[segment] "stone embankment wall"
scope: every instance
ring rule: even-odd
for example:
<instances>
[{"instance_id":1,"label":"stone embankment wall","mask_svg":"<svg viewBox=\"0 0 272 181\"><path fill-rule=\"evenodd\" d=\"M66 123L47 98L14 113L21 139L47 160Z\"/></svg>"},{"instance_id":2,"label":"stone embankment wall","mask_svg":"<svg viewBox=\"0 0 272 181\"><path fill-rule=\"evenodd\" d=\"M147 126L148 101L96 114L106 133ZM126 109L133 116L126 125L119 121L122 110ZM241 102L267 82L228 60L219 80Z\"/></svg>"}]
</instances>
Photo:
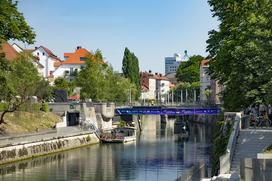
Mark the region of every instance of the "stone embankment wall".
<instances>
[{"instance_id":1,"label":"stone embankment wall","mask_svg":"<svg viewBox=\"0 0 272 181\"><path fill-rule=\"evenodd\" d=\"M88 134L80 135L61 138L57 138L49 140L36 142L20 144L16 145L8 146L0 148L0 164L3 164L20 160L37 156L39 156L52 153L61 151L75 148L92 144L99 143L99 139L97 138L95 134L91 133Z\"/></svg>"},{"instance_id":2,"label":"stone embankment wall","mask_svg":"<svg viewBox=\"0 0 272 181\"><path fill-rule=\"evenodd\" d=\"M71 103L67 102L69 103L50 103L49 106L49 110L57 114L61 115L63 120L62 122L57 124L57 127L66 127L67 125L67 113L70 112L78 112L81 114L80 115L79 119L81 123L91 123L97 128L101 130L108 130L112 129L112 120L115 114L115 104L113 103L94 103L90 102L84 103Z\"/></svg>"}]
</instances>

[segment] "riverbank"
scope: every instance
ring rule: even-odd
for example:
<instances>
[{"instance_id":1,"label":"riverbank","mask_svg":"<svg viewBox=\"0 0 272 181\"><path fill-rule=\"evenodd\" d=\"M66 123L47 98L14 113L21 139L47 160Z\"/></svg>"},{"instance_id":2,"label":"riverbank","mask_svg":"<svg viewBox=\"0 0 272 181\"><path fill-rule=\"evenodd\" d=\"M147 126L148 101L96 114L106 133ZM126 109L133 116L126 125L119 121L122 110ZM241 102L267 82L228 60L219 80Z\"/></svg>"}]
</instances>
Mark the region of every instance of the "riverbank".
<instances>
[{"instance_id":1,"label":"riverbank","mask_svg":"<svg viewBox=\"0 0 272 181\"><path fill-rule=\"evenodd\" d=\"M53 127L55 127L56 123L61 121L61 117L51 112L36 111L30 112L21 111L17 111L12 113L7 113L5 116L5 120L6 124L1 124L0 127L0 131L1 135L12 135L17 134L30 133L47 130L52 130Z\"/></svg>"},{"instance_id":2,"label":"riverbank","mask_svg":"<svg viewBox=\"0 0 272 181\"><path fill-rule=\"evenodd\" d=\"M80 147L89 145L99 143L99 140L93 132L87 131L82 131L79 129L73 128L76 130L70 131L71 127L66 129L62 129L55 132L51 132L42 134L34 134L26 136L16 137L7 137L1 140L0 151L0 164L6 164L8 163L26 159L35 157L54 153L62 151Z\"/></svg>"}]
</instances>

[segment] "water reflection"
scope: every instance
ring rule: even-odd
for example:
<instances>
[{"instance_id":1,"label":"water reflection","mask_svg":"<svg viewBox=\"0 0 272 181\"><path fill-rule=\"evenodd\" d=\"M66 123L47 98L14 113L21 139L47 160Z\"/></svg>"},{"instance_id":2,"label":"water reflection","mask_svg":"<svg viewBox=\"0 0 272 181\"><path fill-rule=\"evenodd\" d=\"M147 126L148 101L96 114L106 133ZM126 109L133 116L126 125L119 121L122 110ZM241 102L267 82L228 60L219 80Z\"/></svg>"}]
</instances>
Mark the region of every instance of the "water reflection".
<instances>
[{"instance_id":1,"label":"water reflection","mask_svg":"<svg viewBox=\"0 0 272 181\"><path fill-rule=\"evenodd\" d=\"M208 137L211 132L211 127L197 124L190 124L190 137L186 140L180 141L176 141L177 136L175 133L180 129L176 119L170 119L165 123L161 123L159 116L147 116L142 120L143 128L143 132L138 137L136 142L121 144L107 144L95 145L48 156L28 160L4 166L0 170L0 179L5 180L110 180L174 180L180 177L190 167L201 162L209 163L208 149L209 141Z\"/></svg>"}]
</instances>

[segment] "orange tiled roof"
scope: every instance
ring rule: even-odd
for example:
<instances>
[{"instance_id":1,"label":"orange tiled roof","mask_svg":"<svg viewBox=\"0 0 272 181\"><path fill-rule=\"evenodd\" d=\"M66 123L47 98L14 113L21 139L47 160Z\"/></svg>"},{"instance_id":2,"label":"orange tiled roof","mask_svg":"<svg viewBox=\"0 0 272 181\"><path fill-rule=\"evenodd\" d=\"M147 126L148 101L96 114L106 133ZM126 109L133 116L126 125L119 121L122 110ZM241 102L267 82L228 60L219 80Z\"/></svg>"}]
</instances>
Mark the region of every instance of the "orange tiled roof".
<instances>
[{"instance_id":1,"label":"orange tiled roof","mask_svg":"<svg viewBox=\"0 0 272 181\"><path fill-rule=\"evenodd\" d=\"M19 57L19 54L10 44L6 42L7 43L3 43L0 47L0 53L4 53L5 54L5 58L8 60L13 60Z\"/></svg>"},{"instance_id":2,"label":"orange tiled roof","mask_svg":"<svg viewBox=\"0 0 272 181\"><path fill-rule=\"evenodd\" d=\"M201 61L201 66L207 66L209 64L209 60L205 59Z\"/></svg>"},{"instance_id":3,"label":"orange tiled roof","mask_svg":"<svg viewBox=\"0 0 272 181\"><path fill-rule=\"evenodd\" d=\"M72 100L80 100L80 94L76 94L71 96L67 99Z\"/></svg>"},{"instance_id":4,"label":"orange tiled roof","mask_svg":"<svg viewBox=\"0 0 272 181\"><path fill-rule=\"evenodd\" d=\"M84 60L80 60L81 57L86 58L90 53L89 51L84 48L80 48L78 49L73 53L64 53L64 57L66 57L66 60L61 63L63 64L85 64L85 61Z\"/></svg>"}]
</instances>

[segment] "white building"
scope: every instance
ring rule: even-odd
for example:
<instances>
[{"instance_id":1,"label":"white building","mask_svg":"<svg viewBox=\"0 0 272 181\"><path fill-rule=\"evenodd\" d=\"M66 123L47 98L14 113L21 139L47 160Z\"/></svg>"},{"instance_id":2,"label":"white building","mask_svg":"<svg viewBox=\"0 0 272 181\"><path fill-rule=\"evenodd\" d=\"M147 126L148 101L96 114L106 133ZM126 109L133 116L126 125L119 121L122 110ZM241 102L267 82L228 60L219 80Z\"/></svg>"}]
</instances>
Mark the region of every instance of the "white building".
<instances>
[{"instance_id":1,"label":"white building","mask_svg":"<svg viewBox=\"0 0 272 181\"><path fill-rule=\"evenodd\" d=\"M61 61L52 51L47 48L43 46L39 46L41 47L35 47L35 49L32 53L32 55L37 57L39 58L39 62L44 68L42 74L45 79L48 80L51 78L52 78L53 73L56 69L61 63Z\"/></svg>"},{"instance_id":2,"label":"white building","mask_svg":"<svg viewBox=\"0 0 272 181\"><path fill-rule=\"evenodd\" d=\"M32 56L34 57L29 57L33 63L34 65L37 69L40 75L43 76L44 74L45 66L41 64L40 60L38 56ZM20 47L20 46L15 43L14 42L11 46L18 54L18 56L23 53L32 54L32 52L35 50L29 49L24 49Z\"/></svg>"},{"instance_id":3,"label":"white building","mask_svg":"<svg viewBox=\"0 0 272 181\"><path fill-rule=\"evenodd\" d=\"M151 73L151 71L147 72L142 72L140 73L141 81L141 86L142 90L141 97L142 100L156 100L161 102L165 102L166 100L167 95L170 89L170 82L166 77L161 74L156 73L154 74Z\"/></svg>"},{"instance_id":4,"label":"white building","mask_svg":"<svg viewBox=\"0 0 272 181\"><path fill-rule=\"evenodd\" d=\"M74 53L64 53L64 58L66 59L62 62L61 63L53 73L54 78L59 77L64 77L71 81L72 80L76 77L75 76L81 68L85 66L85 62L87 58L87 57L90 53L89 51L82 47L78 46L75 51Z\"/></svg>"}]
</instances>

